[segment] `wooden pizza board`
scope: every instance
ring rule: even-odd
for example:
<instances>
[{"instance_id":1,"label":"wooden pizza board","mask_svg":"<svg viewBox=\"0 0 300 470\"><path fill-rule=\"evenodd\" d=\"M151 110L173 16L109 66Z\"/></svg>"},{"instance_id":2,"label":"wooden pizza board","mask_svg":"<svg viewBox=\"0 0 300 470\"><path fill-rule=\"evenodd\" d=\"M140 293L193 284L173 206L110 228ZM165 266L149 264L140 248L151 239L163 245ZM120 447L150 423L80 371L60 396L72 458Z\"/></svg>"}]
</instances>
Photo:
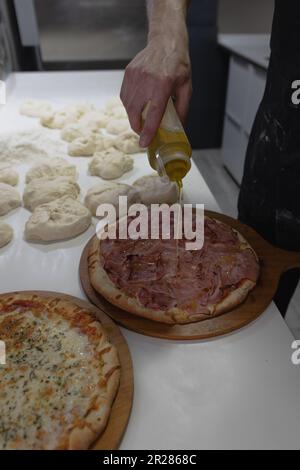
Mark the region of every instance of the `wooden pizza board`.
<instances>
[{"instance_id":1,"label":"wooden pizza board","mask_svg":"<svg viewBox=\"0 0 300 470\"><path fill-rule=\"evenodd\" d=\"M83 251L80 264L80 277L83 288L88 298L96 305L122 326L139 333L156 337L174 340L190 340L210 338L230 333L247 325L259 317L266 309L275 295L281 274L290 269L300 267L300 253L284 251L271 245L267 242L251 228L228 216L209 211L205 211L207 215L221 221L239 231L254 249L259 257L261 266L261 272L258 284L241 305L228 312L217 317L184 325L168 325L139 317L129 313L111 304L92 287L90 283L88 268L88 254L91 240Z\"/></svg>"},{"instance_id":2,"label":"wooden pizza board","mask_svg":"<svg viewBox=\"0 0 300 470\"><path fill-rule=\"evenodd\" d=\"M23 292L15 292L7 294L0 294L6 296L10 294L19 294L34 295L57 298L69 301L80 307L90 311L97 317L105 329L112 344L117 348L121 367L120 385L112 407L111 414L107 426L105 430L91 448L93 450L116 450L119 446L126 430L130 415L132 406L134 389L133 372L133 367L130 352L127 344L118 326L101 310L87 302L72 296L66 294L53 292L41 291L25 291Z\"/></svg>"}]
</instances>

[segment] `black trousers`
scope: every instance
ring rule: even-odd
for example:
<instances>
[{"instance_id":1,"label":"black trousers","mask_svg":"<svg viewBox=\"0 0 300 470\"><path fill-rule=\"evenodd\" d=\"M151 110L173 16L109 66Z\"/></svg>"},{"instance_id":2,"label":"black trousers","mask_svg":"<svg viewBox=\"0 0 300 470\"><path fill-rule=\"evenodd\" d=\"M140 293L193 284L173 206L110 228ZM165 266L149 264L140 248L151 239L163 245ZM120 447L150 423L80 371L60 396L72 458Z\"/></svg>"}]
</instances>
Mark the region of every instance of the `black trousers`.
<instances>
[{"instance_id":1,"label":"black trousers","mask_svg":"<svg viewBox=\"0 0 300 470\"><path fill-rule=\"evenodd\" d=\"M265 93L250 136L245 165L244 174L239 200L239 216L241 221L251 226L266 239L273 244L287 250L300 251L300 105L292 100L292 85L295 80L300 80L300 0L275 0L275 9L273 23L271 43L271 56ZM298 284L300 273L299 269L288 272L283 275L274 300L284 316L291 298Z\"/></svg>"},{"instance_id":2,"label":"black trousers","mask_svg":"<svg viewBox=\"0 0 300 470\"><path fill-rule=\"evenodd\" d=\"M300 251L300 109L291 108L289 103L290 79L281 79L278 64L272 58L268 76L266 91L255 120L249 140L242 184L239 199L239 219L244 223L251 226L264 238L272 244L286 250L295 251ZM281 314L285 316L291 299L297 287L300 277L300 269L294 269L282 275L274 300Z\"/></svg>"}]
</instances>

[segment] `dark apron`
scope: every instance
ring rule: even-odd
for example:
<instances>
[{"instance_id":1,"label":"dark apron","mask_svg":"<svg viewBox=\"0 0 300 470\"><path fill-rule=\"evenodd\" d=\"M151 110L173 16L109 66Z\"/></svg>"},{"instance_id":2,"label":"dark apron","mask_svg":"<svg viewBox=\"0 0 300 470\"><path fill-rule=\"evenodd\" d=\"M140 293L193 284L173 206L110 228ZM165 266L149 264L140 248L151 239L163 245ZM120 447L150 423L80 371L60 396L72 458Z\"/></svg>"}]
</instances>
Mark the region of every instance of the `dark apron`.
<instances>
[{"instance_id":1,"label":"dark apron","mask_svg":"<svg viewBox=\"0 0 300 470\"><path fill-rule=\"evenodd\" d=\"M247 153L243 180L239 200L239 219L256 229L259 233L272 243L283 248L300 251L300 106L292 105L292 82L300 79L300 0L276 0L271 45L272 50L265 93L256 118L250 138Z\"/></svg>"}]
</instances>

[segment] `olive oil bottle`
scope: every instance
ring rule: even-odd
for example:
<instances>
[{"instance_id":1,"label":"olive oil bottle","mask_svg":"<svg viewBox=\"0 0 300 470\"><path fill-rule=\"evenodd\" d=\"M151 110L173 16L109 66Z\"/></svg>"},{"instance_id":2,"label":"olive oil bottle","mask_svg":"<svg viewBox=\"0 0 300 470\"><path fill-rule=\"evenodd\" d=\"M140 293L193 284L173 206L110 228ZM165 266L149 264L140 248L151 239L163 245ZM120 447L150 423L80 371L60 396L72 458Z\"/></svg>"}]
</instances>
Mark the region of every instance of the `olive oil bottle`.
<instances>
[{"instance_id":1,"label":"olive oil bottle","mask_svg":"<svg viewBox=\"0 0 300 470\"><path fill-rule=\"evenodd\" d=\"M163 118L160 126L153 140L148 148L148 158L151 167L161 175L167 175L171 181L176 181L180 189L182 187L182 180L190 170L191 166L191 161L192 149L175 109L172 98L170 98Z\"/></svg>"}]
</instances>

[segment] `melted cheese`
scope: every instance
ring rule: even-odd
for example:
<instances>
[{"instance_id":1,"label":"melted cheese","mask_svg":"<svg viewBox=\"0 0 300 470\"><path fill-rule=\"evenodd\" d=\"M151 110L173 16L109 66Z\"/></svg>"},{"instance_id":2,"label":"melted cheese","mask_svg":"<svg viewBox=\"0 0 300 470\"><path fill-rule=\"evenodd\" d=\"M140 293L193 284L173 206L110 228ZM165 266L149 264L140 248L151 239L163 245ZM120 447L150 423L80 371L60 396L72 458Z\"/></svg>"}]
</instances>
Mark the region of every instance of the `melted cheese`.
<instances>
[{"instance_id":1,"label":"melted cheese","mask_svg":"<svg viewBox=\"0 0 300 470\"><path fill-rule=\"evenodd\" d=\"M56 323L48 320L46 313L35 317L31 311L15 315L11 313L1 314L0 327L0 338L6 342L7 357L5 366L0 366L0 448L5 449L19 448L40 449L52 449L56 447L59 440L65 437L79 420L83 418L89 410L91 403L97 394L97 385L101 376L102 363L95 358L93 348L89 343L87 337L75 329L71 329L68 323L63 318L59 317Z\"/></svg>"}]
</instances>

